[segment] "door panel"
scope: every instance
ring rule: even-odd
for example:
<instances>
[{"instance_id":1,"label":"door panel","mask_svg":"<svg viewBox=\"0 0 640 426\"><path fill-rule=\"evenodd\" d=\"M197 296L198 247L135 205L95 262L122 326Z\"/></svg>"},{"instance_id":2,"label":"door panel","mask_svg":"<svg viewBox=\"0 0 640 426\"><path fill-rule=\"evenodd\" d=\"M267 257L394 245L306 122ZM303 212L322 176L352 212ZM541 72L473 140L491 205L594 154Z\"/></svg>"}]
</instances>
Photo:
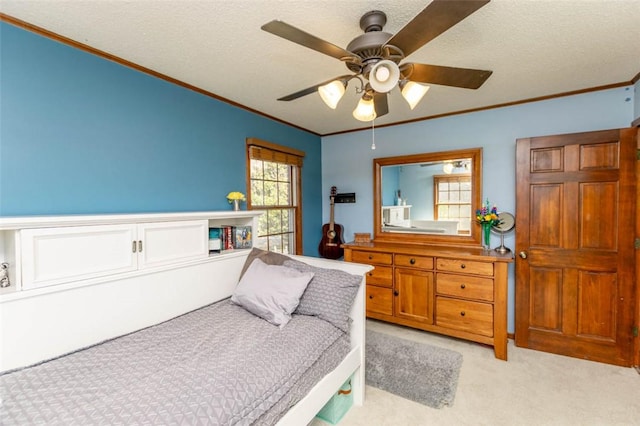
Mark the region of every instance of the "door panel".
<instances>
[{"instance_id":1,"label":"door panel","mask_svg":"<svg viewBox=\"0 0 640 426\"><path fill-rule=\"evenodd\" d=\"M127 224L113 225L71 226L67 227L26 229L20 231L22 242L22 286L25 290L104 276L113 274L133 271L137 269L137 257L132 248L136 234L134 226Z\"/></svg>"},{"instance_id":2,"label":"door panel","mask_svg":"<svg viewBox=\"0 0 640 426\"><path fill-rule=\"evenodd\" d=\"M611 341L615 341L615 317L617 293L616 274L608 273L596 273L589 271L579 271L578 276L578 308L577 329L576 334L581 336L605 339Z\"/></svg>"},{"instance_id":3,"label":"door panel","mask_svg":"<svg viewBox=\"0 0 640 426\"><path fill-rule=\"evenodd\" d=\"M546 218L546 220L538 220L530 224L530 244L534 246L543 247L543 246L556 248L560 246L562 241L561 228L554 225L560 223L562 219L563 193L561 185L539 185L531 188L531 213L532 217Z\"/></svg>"},{"instance_id":4,"label":"door panel","mask_svg":"<svg viewBox=\"0 0 640 426\"><path fill-rule=\"evenodd\" d=\"M159 266L170 263L204 258L208 257L208 220L192 220L186 221L145 223L138 225L138 239L142 242L138 249L139 255L139 265L146 268Z\"/></svg>"},{"instance_id":5,"label":"door panel","mask_svg":"<svg viewBox=\"0 0 640 426\"><path fill-rule=\"evenodd\" d=\"M529 323L532 328L560 331L562 324L561 310L562 302L562 270L558 269L542 268L531 267L530 272L531 293L529 313L530 311Z\"/></svg>"},{"instance_id":6,"label":"door panel","mask_svg":"<svg viewBox=\"0 0 640 426\"><path fill-rule=\"evenodd\" d=\"M433 313L432 306L434 306L433 300L434 294L433 273L417 270L396 268L396 281L394 309L397 317L429 324L433 324Z\"/></svg>"},{"instance_id":7,"label":"door panel","mask_svg":"<svg viewBox=\"0 0 640 426\"><path fill-rule=\"evenodd\" d=\"M637 132L634 128L575 134L521 139L517 141L516 250L526 257L516 259L516 345L565 355L621 365L632 365L632 330L635 308L635 276L634 247L636 195L635 156Z\"/></svg>"},{"instance_id":8,"label":"door panel","mask_svg":"<svg viewBox=\"0 0 640 426\"><path fill-rule=\"evenodd\" d=\"M618 199L618 186L616 182L602 182L600 183L585 183L580 185L580 198L585 204L580 207L580 248L587 249L595 249L615 251L617 246L617 233L612 231L617 225L617 207L614 201Z\"/></svg>"}]
</instances>

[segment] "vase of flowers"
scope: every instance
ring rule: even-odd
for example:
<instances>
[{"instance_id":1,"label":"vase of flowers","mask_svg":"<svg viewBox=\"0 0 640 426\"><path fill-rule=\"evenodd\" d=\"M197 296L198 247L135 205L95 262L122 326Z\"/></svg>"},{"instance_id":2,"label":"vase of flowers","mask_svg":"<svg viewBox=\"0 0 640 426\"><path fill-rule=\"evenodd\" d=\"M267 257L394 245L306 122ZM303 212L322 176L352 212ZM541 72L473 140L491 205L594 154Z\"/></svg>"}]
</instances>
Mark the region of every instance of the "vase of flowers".
<instances>
[{"instance_id":1,"label":"vase of flowers","mask_svg":"<svg viewBox=\"0 0 640 426\"><path fill-rule=\"evenodd\" d=\"M235 192L230 192L227 196L228 202L233 205L233 210L235 211L239 211L240 209L240 203L247 200L242 192L233 191Z\"/></svg>"},{"instance_id":2,"label":"vase of flowers","mask_svg":"<svg viewBox=\"0 0 640 426\"><path fill-rule=\"evenodd\" d=\"M481 208L476 210L476 221L481 225L482 229L482 234L481 236L483 249L490 250L490 235L492 226L499 224L500 220L497 212L497 208L494 204L491 208L488 198L483 206Z\"/></svg>"}]
</instances>

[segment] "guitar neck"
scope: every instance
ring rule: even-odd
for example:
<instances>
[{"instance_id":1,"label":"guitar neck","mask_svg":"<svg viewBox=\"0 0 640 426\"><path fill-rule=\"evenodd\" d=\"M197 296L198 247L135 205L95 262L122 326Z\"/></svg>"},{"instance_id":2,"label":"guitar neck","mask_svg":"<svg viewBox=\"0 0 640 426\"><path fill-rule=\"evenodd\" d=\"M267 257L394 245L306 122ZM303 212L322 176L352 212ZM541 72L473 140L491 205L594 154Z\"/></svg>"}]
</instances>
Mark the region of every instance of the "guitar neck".
<instances>
[{"instance_id":1,"label":"guitar neck","mask_svg":"<svg viewBox=\"0 0 640 426\"><path fill-rule=\"evenodd\" d=\"M330 220L329 227L330 231L334 231L334 198L332 195L330 205Z\"/></svg>"}]
</instances>

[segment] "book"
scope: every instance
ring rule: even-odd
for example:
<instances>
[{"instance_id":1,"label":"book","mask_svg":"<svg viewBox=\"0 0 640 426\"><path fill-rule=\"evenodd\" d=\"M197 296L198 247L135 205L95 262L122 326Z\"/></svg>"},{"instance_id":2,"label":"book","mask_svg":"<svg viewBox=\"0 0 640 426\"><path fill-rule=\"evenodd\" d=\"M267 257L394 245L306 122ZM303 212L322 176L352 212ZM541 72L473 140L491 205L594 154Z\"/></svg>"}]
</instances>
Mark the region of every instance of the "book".
<instances>
[{"instance_id":1,"label":"book","mask_svg":"<svg viewBox=\"0 0 640 426\"><path fill-rule=\"evenodd\" d=\"M222 244L221 246L222 250L230 250L234 249L234 226L230 225L221 226L222 235L221 240L222 238Z\"/></svg>"},{"instance_id":2,"label":"book","mask_svg":"<svg viewBox=\"0 0 640 426\"><path fill-rule=\"evenodd\" d=\"M252 226L236 226L234 230L234 247L237 249L244 249L252 247Z\"/></svg>"},{"instance_id":3,"label":"book","mask_svg":"<svg viewBox=\"0 0 640 426\"><path fill-rule=\"evenodd\" d=\"M222 228L218 227L209 228L209 250L219 252L222 248Z\"/></svg>"}]
</instances>

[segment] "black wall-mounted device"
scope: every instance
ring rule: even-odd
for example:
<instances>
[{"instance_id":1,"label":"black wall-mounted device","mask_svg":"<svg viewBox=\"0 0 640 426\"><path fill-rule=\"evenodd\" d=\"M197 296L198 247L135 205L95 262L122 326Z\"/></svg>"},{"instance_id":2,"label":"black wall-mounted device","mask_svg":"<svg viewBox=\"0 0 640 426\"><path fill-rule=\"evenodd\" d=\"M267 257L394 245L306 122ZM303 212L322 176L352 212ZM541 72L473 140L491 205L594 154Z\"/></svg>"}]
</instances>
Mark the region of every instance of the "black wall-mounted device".
<instances>
[{"instance_id":1,"label":"black wall-mounted device","mask_svg":"<svg viewBox=\"0 0 640 426\"><path fill-rule=\"evenodd\" d=\"M356 201L356 194L354 193L337 193L335 197L334 202L337 203L355 203Z\"/></svg>"}]
</instances>

